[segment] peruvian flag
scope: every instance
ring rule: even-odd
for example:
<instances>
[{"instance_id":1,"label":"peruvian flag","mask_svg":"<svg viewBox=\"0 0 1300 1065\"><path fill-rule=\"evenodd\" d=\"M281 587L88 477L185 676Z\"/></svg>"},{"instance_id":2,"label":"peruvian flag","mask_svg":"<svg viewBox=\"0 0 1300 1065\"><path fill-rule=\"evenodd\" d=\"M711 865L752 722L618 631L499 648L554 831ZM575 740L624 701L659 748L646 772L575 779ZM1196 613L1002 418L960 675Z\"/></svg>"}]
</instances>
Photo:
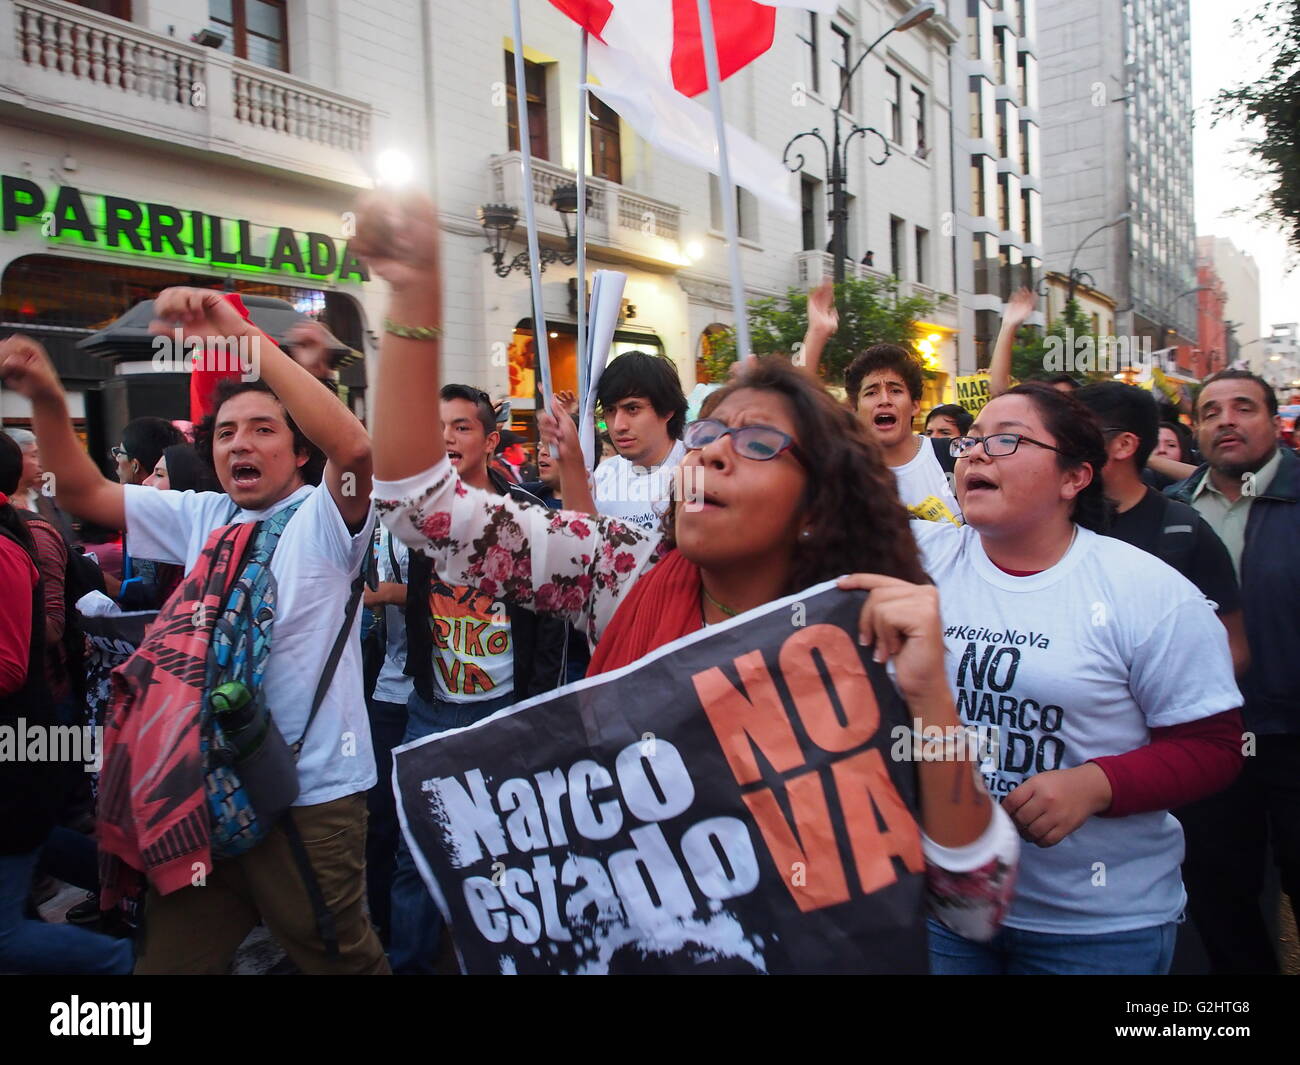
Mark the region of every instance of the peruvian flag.
<instances>
[{"instance_id":1,"label":"peruvian flag","mask_svg":"<svg viewBox=\"0 0 1300 1065\"><path fill-rule=\"evenodd\" d=\"M684 162L718 173L720 164L711 114L692 98L707 90L702 36L696 0L550 0L553 5L592 34L589 57L598 82L587 87L613 109L652 146ZM838 0L710 0L721 78L725 79L767 51L773 44L777 7L794 7L833 15ZM789 215L796 212L789 171L769 152L729 124L727 136L734 181Z\"/></svg>"}]
</instances>

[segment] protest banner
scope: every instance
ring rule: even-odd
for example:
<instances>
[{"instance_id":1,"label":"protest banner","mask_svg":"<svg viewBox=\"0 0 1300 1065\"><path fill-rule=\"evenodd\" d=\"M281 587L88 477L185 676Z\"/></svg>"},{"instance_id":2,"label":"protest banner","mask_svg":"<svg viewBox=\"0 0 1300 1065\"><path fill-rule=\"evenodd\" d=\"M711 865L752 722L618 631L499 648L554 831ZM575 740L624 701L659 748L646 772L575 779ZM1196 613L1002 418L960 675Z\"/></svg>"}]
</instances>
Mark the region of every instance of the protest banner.
<instances>
[{"instance_id":1,"label":"protest banner","mask_svg":"<svg viewBox=\"0 0 1300 1065\"><path fill-rule=\"evenodd\" d=\"M990 400L989 377L985 373L955 378L955 385L956 402L966 410L976 416Z\"/></svg>"},{"instance_id":2,"label":"protest banner","mask_svg":"<svg viewBox=\"0 0 1300 1065\"><path fill-rule=\"evenodd\" d=\"M926 972L924 872L914 763L890 759L890 730L910 726L909 713L883 670L856 641L862 596L827 583L671 643L629 666L525 702L470 727L429 737L395 750L394 780L404 832L417 865L450 926L463 969L468 973L745 972Z\"/></svg>"}]
</instances>

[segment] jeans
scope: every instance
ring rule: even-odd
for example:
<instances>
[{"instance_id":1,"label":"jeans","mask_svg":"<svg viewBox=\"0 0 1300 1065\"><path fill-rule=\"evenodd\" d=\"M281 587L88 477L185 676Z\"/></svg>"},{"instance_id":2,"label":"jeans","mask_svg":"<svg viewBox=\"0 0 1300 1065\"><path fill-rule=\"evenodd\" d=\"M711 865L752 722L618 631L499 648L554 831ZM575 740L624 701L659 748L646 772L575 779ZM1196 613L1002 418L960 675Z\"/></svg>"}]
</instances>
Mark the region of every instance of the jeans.
<instances>
[{"instance_id":1,"label":"jeans","mask_svg":"<svg viewBox=\"0 0 1300 1065\"><path fill-rule=\"evenodd\" d=\"M367 704L379 782L367 793L368 827L366 843L366 865L367 895L371 918L376 927L381 942L386 948L391 940L391 887L400 833L391 778L393 748L401 743L406 730L408 714L406 704L372 700Z\"/></svg>"},{"instance_id":2,"label":"jeans","mask_svg":"<svg viewBox=\"0 0 1300 1065\"><path fill-rule=\"evenodd\" d=\"M132 943L128 940L113 938L70 925L23 919L23 911L39 854L38 850L24 855L0 855L0 972L32 974L83 975L123 975L131 973L134 960Z\"/></svg>"},{"instance_id":3,"label":"jeans","mask_svg":"<svg viewBox=\"0 0 1300 1065\"><path fill-rule=\"evenodd\" d=\"M442 917L413 862L404 837L398 840L397 857L392 881L391 908L392 939L389 954L390 963L395 974L433 974L443 924ZM467 726L515 702L513 694L479 702L466 703L428 702L414 691L407 702L408 722L403 744L447 730Z\"/></svg>"},{"instance_id":4,"label":"jeans","mask_svg":"<svg viewBox=\"0 0 1300 1065\"><path fill-rule=\"evenodd\" d=\"M978 943L957 935L936 921L929 920L931 974L942 975L1167 975L1172 961L1177 922L1117 933L1067 935L1032 932L1005 927L989 943Z\"/></svg>"}]
</instances>

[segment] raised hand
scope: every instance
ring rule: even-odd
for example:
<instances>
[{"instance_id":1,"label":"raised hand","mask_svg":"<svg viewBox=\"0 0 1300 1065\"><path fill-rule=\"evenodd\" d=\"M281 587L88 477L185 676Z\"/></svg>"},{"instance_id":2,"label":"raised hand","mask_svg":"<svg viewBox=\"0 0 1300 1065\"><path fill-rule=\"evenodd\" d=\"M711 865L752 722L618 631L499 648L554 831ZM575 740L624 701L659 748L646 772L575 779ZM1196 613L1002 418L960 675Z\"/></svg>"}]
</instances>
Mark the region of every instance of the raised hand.
<instances>
[{"instance_id":1,"label":"raised hand","mask_svg":"<svg viewBox=\"0 0 1300 1065\"><path fill-rule=\"evenodd\" d=\"M807 304L808 332L828 339L837 332L839 323L838 312L834 302L834 287L831 279L826 279L815 289L809 293Z\"/></svg>"},{"instance_id":2,"label":"raised hand","mask_svg":"<svg viewBox=\"0 0 1300 1065\"><path fill-rule=\"evenodd\" d=\"M570 415L577 415L580 413L578 400L576 394L570 390L562 390L554 394L554 398L556 405L555 409L560 410Z\"/></svg>"},{"instance_id":3,"label":"raised hand","mask_svg":"<svg viewBox=\"0 0 1300 1065\"><path fill-rule=\"evenodd\" d=\"M356 212L356 231L349 248L366 261L371 270L390 284L396 294L439 284L440 245L437 213L432 202L424 194L409 191L396 194L384 192L368 193L361 201Z\"/></svg>"},{"instance_id":4,"label":"raised hand","mask_svg":"<svg viewBox=\"0 0 1300 1065\"><path fill-rule=\"evenodd\" d=\"M148 329L153 334L171 335L178 326L185 337L236 337L257 331L222 294L216 290L184 287L174 287L163 290L154 300L154 318Z\"/></svg>"},{"instance_id":5,"label":"raised hand","mask_svg":"<svg viewBox=\"0 0 1300 1065\"><path fill-rule=\"evenodd\" d=\"M19 333L0 341L0 379L6 387L29 399L61 394L61 387L58 376L44 348L35 340Z\"/></svg>"},{"instance_id":6,"label":"raised hand","mask_svg":"<svg viewBox=\"0 0 1300 1065\"><path fill-rule=\"evenodd\" d=\"M1004 317L1004 322L1010 322L1013 327L1018 328L1024 324L1035 310L1037 303L1037 297L1030 289L1022 287L1016 291L1008 302Z\"/></svg>"},{"instance_id":7,"label":"raised hand","mask_svg":"<svg viewBox=\"0 0 1300 1065\"><path fill-rule=\"evenodd\" d=\"M544 446L554 448L560 462L581 466L583 461L577 428L565 408L563 396L574 394L561 392L554 395L552 410L559 413L555 414L545 411L539 411L537 415L539 433Z\"/></svg>"}]
</instances>

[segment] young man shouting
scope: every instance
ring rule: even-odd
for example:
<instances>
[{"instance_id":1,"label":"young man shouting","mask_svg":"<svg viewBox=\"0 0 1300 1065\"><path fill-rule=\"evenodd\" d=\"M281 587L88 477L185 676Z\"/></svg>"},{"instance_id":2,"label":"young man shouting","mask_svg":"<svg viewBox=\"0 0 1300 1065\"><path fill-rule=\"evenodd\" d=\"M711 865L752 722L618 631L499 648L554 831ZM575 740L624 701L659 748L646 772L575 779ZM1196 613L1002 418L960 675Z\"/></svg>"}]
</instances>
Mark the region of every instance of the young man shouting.
<instances>
[{"instance_id":1,"label":"young man shouting","mask_svg":"<svg viewBox=\"0 0 1300 1065\"><path fill-rule=\"evenodd\" d=\"M913 432L912 423L922 397L923 381L920 362L903 348L892 344L877 344L868 348L854 359L845 374L845 384L850 404L868 435L876 441L896 478L899 497L914 517L935 521L961 522L961 511L935 446L948 447L948 440L930 440Z\"/></svg>"},{"instance_id":2,"label":"young man shouting","mask_svg":"<svg viewBox=\"0 0 1300 1065\"><path fill-rule=\"evenodd\" d=\"M122 671L141 680L129 721L136 724L134 752L124 746L120 787L113 784L112 749L105 763L100 808L102 846L149 878L137 973L224 973L241 941L262 919L300 969L309 973L385 973L389 967L363 907L366 792L376 780L363 694L355 612L346 618L354 581L371 546L371 444L361 423L216 291L174 287L156 297L154 330L169 336L177 327L190 337L248 338L260 351L261 381L231 381L219 394L209 425L212 457L224 494L160 491L106 480L73 434L64 393L47 356L36 342L18 335L0 343L0 380L32 401L34 429L62 505L85 520L126 531L138 556L185 567L187 576L155 624L168 644L190 648L169 613L222 565L208 538L218 528L234 539L246 522L263 523L247 550L272 552L257 577L246 567L239 572L259 590L258 629L270 638L260 678L248 677L288 744L303 740L297 760L298 796L289 812L251 850L211 861L218 830L206 792L196 707L210 696L202 659L162 653L140 670L144 646ZM222 634L204 598L193 602L193 629L208 634L207 677ZM341 648L330 681L307 728L332 646ZM154 689L185 694L154 707ZM170 737L155 766L149 761L160 734ZM262 534L269 528L280 532L273 546Z\"/></svg>"}]
</instances>

